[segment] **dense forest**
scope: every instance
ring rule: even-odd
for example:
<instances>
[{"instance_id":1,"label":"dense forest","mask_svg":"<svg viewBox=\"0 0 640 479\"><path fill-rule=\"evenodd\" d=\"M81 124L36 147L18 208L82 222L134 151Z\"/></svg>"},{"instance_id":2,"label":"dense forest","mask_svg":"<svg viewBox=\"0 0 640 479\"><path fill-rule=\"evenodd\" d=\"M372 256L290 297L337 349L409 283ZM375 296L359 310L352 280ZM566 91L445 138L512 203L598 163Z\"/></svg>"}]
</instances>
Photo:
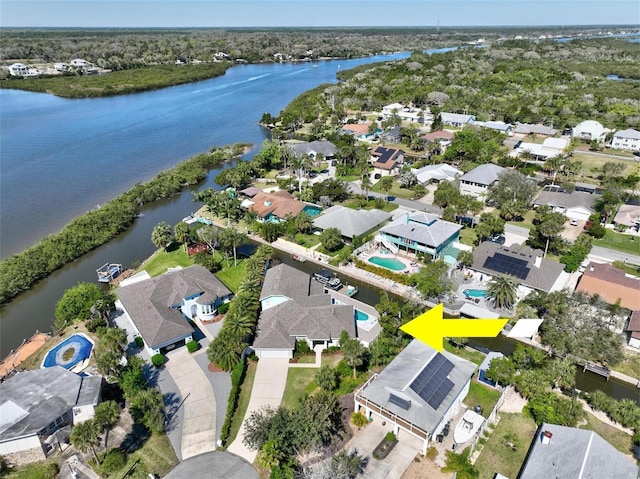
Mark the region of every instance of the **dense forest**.
<instances>
[{"instance_id":1,"label":"dense forest","mask_svg":"<svg viewBox=\"0 0 640 479\"><path fill-rule=\"evenodd\" d=\"M470 47L432 55L416 51L407 59L359 67L339 73L340 84L326 86L304 94L289 105L279 116L284 127L298 124L315 117L337 124L350 111L380 111L382 106L395 102L445 111L474 114L477 120L502 120L506 122L522 122L552 124L560 128L588 119L597 120L610 128L638 128L640 123L640 77L637 66L640 62L640 49L637 44L623 39L602 38L559 42L552 40L506 40L481 48ZM617 75L620 79L608 79L607 75Z\"/></svg>"}]
</instances>

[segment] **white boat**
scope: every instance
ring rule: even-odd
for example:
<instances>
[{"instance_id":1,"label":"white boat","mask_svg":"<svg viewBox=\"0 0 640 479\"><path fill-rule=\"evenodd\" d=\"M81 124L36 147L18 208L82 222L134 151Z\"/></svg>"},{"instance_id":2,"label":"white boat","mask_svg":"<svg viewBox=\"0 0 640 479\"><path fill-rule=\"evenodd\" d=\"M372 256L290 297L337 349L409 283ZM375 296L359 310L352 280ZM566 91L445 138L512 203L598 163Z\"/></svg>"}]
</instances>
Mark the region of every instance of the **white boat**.
<instances>
[{"instance_id":1,"label":"white boat","mask_svg":"<svg viewBox=\"0 0 640 479\"><path fill-rule=\"evenodd\" d=\"M326 287L332 289L337 290L341 288L342 286L342 281L329 271L324 269L318 271L313 274L314 279L315 279Z\"/></svg>"},{"instance_id":2,"label":"white boat","mask_svg":"<svg viewBox=\"0 0 640 479\"><path fill-rule=\"evenodd\" d=\"M182 219L183 222L187 224L192 224L198 221L198 219L193 213L188 216Z\"/></svg>"},{"instance_id":3,"label":"white boat","mask_svg":"<svg viewBox=\"0 0 640 479\"><path fill-rule=\"evenodd\" d=\"M98 277L98 282L108 283L124 271L122 264L115 264L105 263L104 265L96 270Z\"/></svg>"},{"instance_id":4,"label":"white boat","mask_svg":"<svg viewBox=\"0 0 640 479\"><path fill-rule=\"evenodd\" d=\"M454 430L454 440L456 444L463 444L470 440L479 429L485 419L484 417L469 409L466 411Z\"/></svg>"}]
</instances>

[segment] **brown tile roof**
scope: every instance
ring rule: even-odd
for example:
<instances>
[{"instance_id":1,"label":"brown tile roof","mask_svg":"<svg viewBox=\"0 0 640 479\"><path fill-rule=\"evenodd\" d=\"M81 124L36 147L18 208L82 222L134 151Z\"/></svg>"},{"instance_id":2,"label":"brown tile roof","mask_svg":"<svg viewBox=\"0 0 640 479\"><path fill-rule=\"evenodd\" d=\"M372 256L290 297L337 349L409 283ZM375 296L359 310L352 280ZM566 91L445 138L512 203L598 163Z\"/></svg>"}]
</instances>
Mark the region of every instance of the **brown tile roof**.
<instances>
[{"instance_id":1,"label":"brown tile roof","mask_svg":"<svg viewBox=\"0 0 640 479\"><path fill-rule=\"evenodd\" d=\"M640 310L640 279L636 279L626 276L624 271L607 264L589 263L581 278L576 291L583 292L593 295L597 295L604 301L610 304L615 304L618 299L621 299L620 305L631 310Z\"/></svg>"},{"instance_id":2,"label":"brown tile roof","mask_svg":"<svg viewBox=\"0 0 640 479\"><path fill-rule=\"evenodd\" d=\"M294 199L292 195L285 191L279 191L275 193L269 193L261 192L255 195L252 200L254 204L250 206L251 210L256 212L260 218L266 218L270 213L279 218L284 218L288 215L295 216L303 210L305 206L304 203Z\"/></svg>"},{"instance_id":3,"label":"brown tile roof","mask_svg":"<svg viewBox=\"0 0 640 479\"><path fill-rule=\"evenodd\" d=\"M372 150L371 156L378 159L372 164L376 168L387 170L392 170L400 160L400 158L404 153L403 151L398 149L392 148L387 148L382 146L378 146Z\"/></svg>"},{"instance_id":4,"label":"brown tile roof","mask_svg":"<svg viewBox=\"0 0 640 479\"><path fill-rule=\"evenodd\" d=\"M638 332L640 332L640 311L633 311L629 322L627 327L627 331Z\"/></svg>"},{"instance_id":5,"label":"brown tile roof","mask_svg":"<svg viewBox=\"0 0 640 479\"><path fill-rule=\"evenodd\" d=\"M345 124L342 128L343 130L355 133L356 134L368 134L368 131L371 124L371 122L364 122L366 123L350 124Z\"/></svg>"},{"instance_id":6,"label":"brown tile roof","mask_svg":"<svg viewBox=\"0 0 640 479\"><path fill-rule=\"evenodd\" d=\"M441 139L449 140L453 139L453 133L445 130L440 130L423 135L421 138L429 142L434 142Z\"/></svg>"}]
</instances>

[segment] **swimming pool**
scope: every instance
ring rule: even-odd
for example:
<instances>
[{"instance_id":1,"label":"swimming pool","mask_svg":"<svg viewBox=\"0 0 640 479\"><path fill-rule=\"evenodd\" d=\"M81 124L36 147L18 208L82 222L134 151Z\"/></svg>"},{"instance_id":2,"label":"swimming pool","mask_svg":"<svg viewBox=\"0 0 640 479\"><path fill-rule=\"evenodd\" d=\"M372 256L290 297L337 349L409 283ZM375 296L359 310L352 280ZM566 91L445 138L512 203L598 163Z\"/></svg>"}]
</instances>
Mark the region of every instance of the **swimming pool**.
<instances>
[{"instance_id":1,"label":"swimming pool","mask_svg":"<svg viewBox=\"0 0 640 479\"><path fill-rule=\"evenodd\" d=\"M321 208L315 206L307 205L303 208L303 210L302 211L308 214L312 218L319 215L321 212Z\"/></svg>"},{"instance_id":2,"label":"swimming pool","mask_svg":"<svg viewBox=\"0 0 640 479\"><path fill-rule=\"evenodd\" d=\"M355 313L355 317L357 321L368 321L369 319L369 315L357 309L354 309Z\"/></svg>"},{"instance_id":3,"label":"swimming pool","mask_svg":"<svg viewBox=\"0 0 640 479\"><path fill-rule=\"evenodd\" d=\"M406 265L401 261L394 258L385 258L377 256L373 256L368 259L370 263L389 269L393 271L402 271L406 269Z\"/></svg>"},{"instance_id":4,"label":"swimming pool","mask_svg":"<svg viewBox=\"0 0 640 479\"><path fill-rule=\"evenodd\" d=\"M78 363L89 358L93 347L93 342L86 336L78 333L71 336L58 345L47 352L42 364L43 368L59 365L66 369L70 369Z\"/></svg>"},{"instance_id":5,"label":"swimming pool","mask_svg":"<svg viewBox=\"0 0 640 479\"><path fill-rule=\"evenodd\" d=\"M466 296L474 298L483 298L487 296L487 292L486 290L478 289L465 289L463 292Z\"/></svg>"}]
</instances>

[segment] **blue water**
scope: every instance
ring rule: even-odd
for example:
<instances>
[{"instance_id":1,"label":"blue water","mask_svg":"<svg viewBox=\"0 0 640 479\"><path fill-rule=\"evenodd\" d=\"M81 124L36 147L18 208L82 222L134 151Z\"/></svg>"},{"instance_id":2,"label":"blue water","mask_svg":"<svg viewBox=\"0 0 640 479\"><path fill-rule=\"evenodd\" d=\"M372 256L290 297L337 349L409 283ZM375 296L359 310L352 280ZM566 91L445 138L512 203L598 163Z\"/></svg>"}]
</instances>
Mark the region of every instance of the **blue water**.
<instances>
[{"instance_id":1,"label":"blue water","mask_svg":"<svg viewBox=\"0 0 640 479\"><path fill-rule=\"evenodd\" d=\"M307 213L312 218L319 215L321 211L321 209L317 207L308 205L303 208L303 212Z\"/></svg>"},{"instance_id":2,"label":"blue water","mask_svg":"<svg viewBox=\"0 0 640 479\"><path fill-rule=\"evenodd\" d=\"M70 369L78 363L90 357L91 351L93 347L93 343L87 339L84 335L78 334L74 334L55 347L48 351L43 362L43 367L50 367L58 365L68 369ZM63 357L68 350L73 350L73 354L65 360Z\"/></svg>"},{"instance_id":3,"label":"blue water","mask_svg":"<svg viewBox=\"0 0 640 479\"><path fill-rule=\"evenodd\" d=\"M476 289L465 289L463 292L465 295L474 298L483 298L487 296L487 292L486 290Z\"/></svg>"},{"instance_id":4,"label":"blue water","mask_svg":"<svg viewBox=\"0 0 640 479\"><path fill-rule=\"evenodd\" d=\"M355 319L358 321L368 321L369 319L369 315L359 310L355 309Z\"/></svg>"},{"instance_id":5,"label":"blue water","mask_svg":"<svg viewBox=\"0 0 640 479\"><path fill-rule=\"evenodd\" d=\"M389 269L393 271L402 271L406 269L406 265L401 261L394 258L384 258L376 256L372 256L368 261L373 264Z\"/></svg>"}]
</instances>

